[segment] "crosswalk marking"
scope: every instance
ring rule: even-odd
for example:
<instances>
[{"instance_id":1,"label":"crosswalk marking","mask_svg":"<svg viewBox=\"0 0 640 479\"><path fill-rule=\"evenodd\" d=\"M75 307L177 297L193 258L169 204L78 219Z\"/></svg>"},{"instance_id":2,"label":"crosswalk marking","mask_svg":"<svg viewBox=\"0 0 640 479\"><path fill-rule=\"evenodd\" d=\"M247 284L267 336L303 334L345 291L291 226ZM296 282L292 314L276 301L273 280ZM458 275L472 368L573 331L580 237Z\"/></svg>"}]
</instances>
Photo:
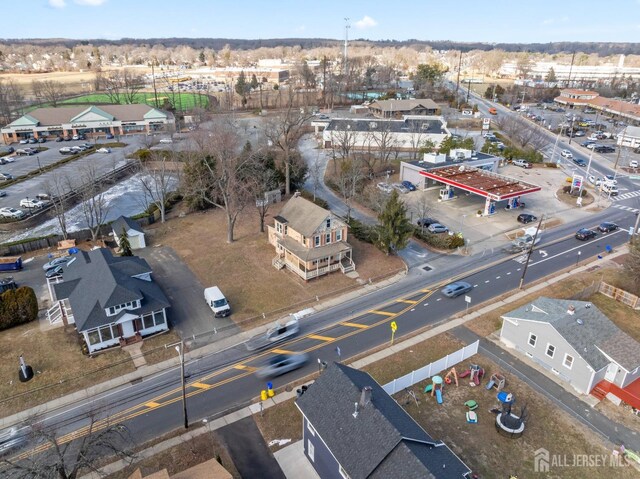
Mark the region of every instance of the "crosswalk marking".
<instances>
[{"instance_id":1,"label":"crosswalk marking","mask_svg":"<svg viewBox=\"0 0 640 479\"><path fill-rule=\"evenodd\" d=\"M630 206L623 205L613 204L615 205L611 205L615 208L636 213L640 211L638 208L628 207Z\"/></svg>"},{"instance_id":2,"label":"crosswalk marking","mask_svg":"<svg viewBox=\"0 0 640 479\"><path fill-rule=\"evenodd\" d=\"M611 200L615 202L636 197L640 197L640 190L636 190L636 191L629 192L627 193L623 193L613 197L611 197Z\"/></svg>"}]
</instances>

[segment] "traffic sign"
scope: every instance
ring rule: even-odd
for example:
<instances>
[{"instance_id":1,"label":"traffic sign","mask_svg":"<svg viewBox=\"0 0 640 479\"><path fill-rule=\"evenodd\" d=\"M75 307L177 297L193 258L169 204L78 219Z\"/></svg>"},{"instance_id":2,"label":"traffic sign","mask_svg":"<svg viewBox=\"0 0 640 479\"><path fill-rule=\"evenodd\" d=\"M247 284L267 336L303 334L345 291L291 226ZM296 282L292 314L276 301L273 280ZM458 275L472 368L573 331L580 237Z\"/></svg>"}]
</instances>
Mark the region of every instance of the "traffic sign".
<instances>
[{"instance_id":1,"label":"traffic sign","mask_svg":"<svg viewBox=\"0 0 640 479\"><path fill-rule=\"evenodd\" d=\"M397 329L397 323L394 321L393 320L390 324L391 329L394 333Z\"/></svg>"}]
</instances>

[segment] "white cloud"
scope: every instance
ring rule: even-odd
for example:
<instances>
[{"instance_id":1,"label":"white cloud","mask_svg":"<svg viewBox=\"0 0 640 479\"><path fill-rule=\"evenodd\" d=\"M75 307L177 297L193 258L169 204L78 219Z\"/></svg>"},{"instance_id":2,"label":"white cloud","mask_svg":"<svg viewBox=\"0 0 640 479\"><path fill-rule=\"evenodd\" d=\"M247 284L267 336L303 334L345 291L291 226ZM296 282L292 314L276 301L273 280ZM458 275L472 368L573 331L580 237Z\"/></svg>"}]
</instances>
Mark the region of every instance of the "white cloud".
<instances>
[{"instance_id":1,"label":"white cloud","mask_svg":"<svg viewBox=\"0 0 640 479\"><path fill-rule=\"evenodd\" d=\"M362 19L355 22L355 24L356 28L361 29L365 29L374 27L378 25L378 22L372 18L366 15L362 18Z\"/></svg>"},{"instance_id":2,"label":"white cloud","mask_svg":"<svg viewBox=\"0 0 640 479\"><path fill-rule=\"evenodd\" d=\"M66 4L65 0L49 0L49 2L48 2L51 7L60 9L65 7L67 5Z\"/></svg>"},{"instance_id":3,"label":"white cloud","mask_svg":"<svg viewBox=\"0 0 640 479\"><path fill-rule=\"evenodd\" d=\"M99 6L105 3L106 3L107 0L74 0L75 3L79 5L88 6Z\"/></svg>"}]
</instances>

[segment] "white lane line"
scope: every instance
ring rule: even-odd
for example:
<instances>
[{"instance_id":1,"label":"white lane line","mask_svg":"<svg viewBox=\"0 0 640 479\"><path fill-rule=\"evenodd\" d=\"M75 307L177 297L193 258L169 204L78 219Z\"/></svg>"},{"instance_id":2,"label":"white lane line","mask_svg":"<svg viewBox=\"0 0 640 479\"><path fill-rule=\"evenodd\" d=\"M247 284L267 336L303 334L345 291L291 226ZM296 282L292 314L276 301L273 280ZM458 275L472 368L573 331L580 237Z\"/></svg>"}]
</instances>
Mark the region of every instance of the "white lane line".
<instances>
[{"instance_id":1,"label":"white lane line","mask_svg":"<svg viewBox=\"0 0 640 479\"><path fill-rule=\"evenodd\" d=\"M509 275L512 273L510 272L505 273L508 275Z\"/></svg>"},{"instance_id":2,"label":"white lane line","mask_svg":"<svg viewBox=\"0 0 640 479\"><path fill-rule=\"evenodd\" d=\"M501 276L497 276L496 279L497 280L501 278Z\"/></svg>"},{"instance_id":3,"label":"white lane line","mask_svg":"<svg viewBox=\"0 0 640 479\"><path fill-rule=\"evenodd\" d=\"M487 280L486 279L485 284L490 282L491 281Z\"/></svg>"},{"instance_id":4,"label":"white lane line","mask_svg":"<svg viewBox=\"0 0 640 479\"><path fill-rule=\"evenodd\" d=\"M521 271L521 268L517 268L516 272L517 271Z\"/></svg>"},{"instance_id":5,"label":"white lane line","mask_svg":"<svg viewBox=\"0 0 640 479\"><path fill-rule=\"evenodd\" d=\"M472 286L475 288L478 287L478 284L476 284Z\"/></svg>"},{"instance_id":6,"label":"white lane line","mask_svg":"<svg viewBox=\"0 0 640 479\"><path fill-rule=\"evenodd\" d=\"M537 262L529 263L529 266L533 266L547 261L566 254L576 250L578 250L584 247L588 244L590 244L610 238L612 235L628 231L623 229L620 229L616 231L609 234L605 236L601 236L593 240L582 244L552 256L549 256Z\"/></svg>"},{"instance_id":7,"label":"white lane line","mask_svg":"<svg viewBox=\"0 0 640 479\"><path fill-rule=\"evenodd\" d=\"M437 298L436 301L439 301L443 298Z\"/></svg>"},{"instance_id":8,"label":"white lane line","mask_svg":"<svg viewBox=\"0 0 640 479\"><path fill-rule=\"evenodd\" d=\"M430 304L428 303L424 303L423 306L427 306Z\"/></svg>"}]
</instances>

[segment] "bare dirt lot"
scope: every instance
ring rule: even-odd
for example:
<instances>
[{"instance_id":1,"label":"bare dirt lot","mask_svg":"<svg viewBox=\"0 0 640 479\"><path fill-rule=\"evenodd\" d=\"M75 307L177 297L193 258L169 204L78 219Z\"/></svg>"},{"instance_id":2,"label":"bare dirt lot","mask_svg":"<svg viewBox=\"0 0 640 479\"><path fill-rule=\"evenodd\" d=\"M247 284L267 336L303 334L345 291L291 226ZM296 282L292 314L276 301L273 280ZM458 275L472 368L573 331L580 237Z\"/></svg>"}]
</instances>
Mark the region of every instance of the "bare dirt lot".
<instances>
[{"instance_id":1,"label":"bare dirt lot","mask_svg":"<svg viewBox=\"0 0 640 479\"><path fill-rule=\"evenodd\" d=\"M358 286L364 281L390 275L404 269L404 264L398 257L386 256L370 244L362 243L350 235L347 240L353 247L353 257L359 278L352 279L338 272L306 282L287 270L277 271L272 265L272 260L275 255L274 247L268 243L267 233L259 234L259 220L256 210L246 210L238 219L235 230L235 242L228 244L226 240L226 223L221 210L212 210L174 218L164 224L154 224L149 228L150 243L171 246L187 264L205 287L211 285L219 286L234 306L233 320L244 323L248 319L288 307L304 307L304 303ZM266 219L267 224L273 223L272 217L284 206L284 202L272 206ZM249 321L246 327L256 326L256 321Z\"/></svg>"}]
</instances>

